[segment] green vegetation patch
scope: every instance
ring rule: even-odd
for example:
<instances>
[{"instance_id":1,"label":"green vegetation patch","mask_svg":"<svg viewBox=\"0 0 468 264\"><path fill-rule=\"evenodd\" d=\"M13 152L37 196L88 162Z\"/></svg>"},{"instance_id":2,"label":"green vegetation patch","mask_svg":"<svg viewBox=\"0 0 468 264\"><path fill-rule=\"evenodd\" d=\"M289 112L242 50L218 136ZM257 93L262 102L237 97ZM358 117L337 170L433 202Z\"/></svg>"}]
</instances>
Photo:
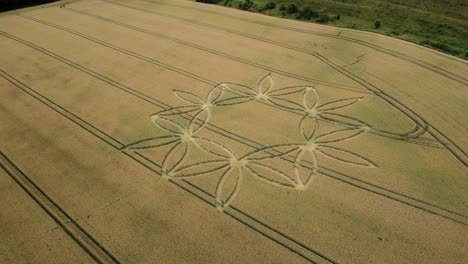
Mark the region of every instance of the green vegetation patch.
<instances>
[{"instance_id":1,"label":"green vegetation patch","mask_svg":"<svg viewBox=\"0 0 468 264\"><path fill-rule=\"evenodd\" d=\"M377 32L436 49L449 54L468 59L468 2L464 0L455 0L449 1L437 0L319 0L197 0L198 2L211 3L240 9L252 12L259 12L267 15L333 25L340 27Z\"/></svg>"}]
</instances>

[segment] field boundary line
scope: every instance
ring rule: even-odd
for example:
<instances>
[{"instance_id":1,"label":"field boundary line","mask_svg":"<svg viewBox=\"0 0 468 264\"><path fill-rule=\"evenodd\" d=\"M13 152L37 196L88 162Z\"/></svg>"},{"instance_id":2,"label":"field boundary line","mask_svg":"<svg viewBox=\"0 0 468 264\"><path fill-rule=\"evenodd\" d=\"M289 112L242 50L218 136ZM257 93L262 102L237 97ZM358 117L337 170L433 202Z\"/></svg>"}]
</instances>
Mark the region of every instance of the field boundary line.
<instances>
[{"instance_id":1,"label":"field boundary line","mask_svg":"<svg viewBox=\"0 0 468 264\"><path fill-rule=\"evenodd\" d=\"M159 169L161 166L150 160L148 158L137 152L131 151L121 151L121 147L116 146L109 140L105 140L87 127L95 127L83 120L88 126L84 126L76 119L74 114L68 111L58 111L58 109L63 109L62 107L53 102L49 99L36 92L30 87L18 81L13 77L1 69L0 70L0 77L2 77L11 83L16 87L62 116L79 126L83 129L122 153L126 156L137 162L142 166L160 176ZM252 223L248 223L239 218L228 214L232 218L256 232L257 232L288 250L313 263L336 263L333 261L329 261L325 258L327 261L322 260L322 255L317 255L315 250L308 248L304 248L309 251L306 254L297 249L303 246L298 245L296 240L285 239L282 234L279 230L270 229L260 226L265 225L260 220L256 220L259 226L255 227ZM205 198L200 195L200 190L194 188L192 184L188 184L186 180L182 183L172 180L168 180L173 184L199 199L215 207L214 203ZM98 258L98 263L115 263L113 262L100 262ZM0 155L0 166L2 160ZM76 224L73 220L69 222ZM272 230L274 234L270 234ZM283 237L282 240L278 237Z\"/></svg>"},{"instance_id":2,"label":"field boundary line","mask_svg":"<svg viewBox=\"0 0 468 264\"><path fill-rule=\"evenodd\" d=\"M240 18L230 14L226 13L203 9L201 8L185 6L166 2L143 0L142 1L156 4L172 6L185 9L191 9L206 13L213 14L220 16L227 17L237 20L265 26L273 27L291 31L320 36L340 39L362 45L378 51L382 52L419 65L432 71L431 67L441 71L467 81L468 79L445 70L435 65L420 60L411 56L365 41L350 37L343 37L338 35L318 32L311 30L298 28L260 21L258 20L244 18ZM335 29L341 29L340 34L343 31L363 33L391 38L393 40L401 41L406 44L427 52L429 52L447 59L466 65L468 62L453 56L405 40L388 36L380 33L354 30L345 28L332 27ZM213 5L217 7L221 7L223 6Z\"/></svg>"},{"instance_id":3,"label":"field boundary line","mask_svg":"<svg viewBox=\"0 0 468 264\"><path fill-rule=\"evenodd\" d=\"M20 41L20 42L48 55L51 56L60 61L98 79L141 99L162 109L172 108L172 107L158 100L126 86L118 82L101 75L86 68L49 51L44 51L44 49L34 44ZM374 184L363 181L348 175L338 174L340 177L332 177L329 173L324 175L336 179L340 179L340 181L370 192L377 194L402 203L408 205L412 205L405 201L405 199L410 199L419 203L422 203L434 208L447 212L447 213L457 215L466 218L464 215L440 207L403 194L378 186ZM208 129L222 136L254 148L262 147L263 145L230 132L212 125ZM466 223L458 221L456 216L445 216L437 213L430 209L423 209L424 210L456 222L464 224ZM403 200L399 200L393 197L393 194L397 194L402 197ZM368 188L380 188L380 192ZM414 205L415 208L422 209L420 205ZM362 186L359 184L364 184L372 187ZM255 144L254 145L244 142L247 141ZM355 182L356 183L350 183L350 179ZM123 143L122 146L118 147L120 150L123 146ZM221 132L215 130L225 131ZM41 49L33 48L37 47ZM233 136L237 138L236 140Z\"/></svg>"},{"instance_id":4,"label":"field boundary line","mask_svg":"<svg viewBox=\"0 0 468 264\"><path fill-rule=\"evenodd\" d=\"M46 213L66 232L68 236L74 240L86 253L98 263L119 263L119 261L110 253L94 238L85 230L70 216L53 200L29 177L14 164L4 153L0 151L0 166Z\"/></svg>"},{"instance_id":5,"label":"field boundary line","mask_svg":"<svg viewBox=\"0 0 468 264\"><path fill-rule=\"evenodd\" d=\"M295 47L284 43L259 37L258 36L205 23L199 22L195 20L180 17L159 12L135 7L109 1L110 0L102 0L105 2L115 5L148 13L166 17L181 21L198 25L210 28L253 39L263 42L283 47L287 49L298 51L318 58L323 62L349 78L362 85L370 91L374 92L378 96L407 116L418 124L424 127L428 126L430 124L419 115L395 98L361 78L351 72L336 64L317 52ZM450 145L443 140L439 142L458 160L466 167L468 167L468 158L466 152L461 147L456 144L439 130L436 129L440 135L436 135L432 130L427 132L436 138L440 139L441 137L445 138L447 142L452 142ZM435 129L431 124L430 126Z\"/></svg>"}]
</instances>

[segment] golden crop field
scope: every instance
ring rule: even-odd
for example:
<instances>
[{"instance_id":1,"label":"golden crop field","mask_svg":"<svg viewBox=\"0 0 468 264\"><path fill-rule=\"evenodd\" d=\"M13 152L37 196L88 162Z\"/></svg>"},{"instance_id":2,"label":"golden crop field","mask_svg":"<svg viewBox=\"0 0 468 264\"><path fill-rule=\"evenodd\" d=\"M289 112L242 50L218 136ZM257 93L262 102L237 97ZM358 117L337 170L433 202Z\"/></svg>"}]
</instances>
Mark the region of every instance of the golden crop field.
<instances>
[{"instance_id":1,"label":"golden crop field","mask_svg":"<svg viewBox=\"0 0 468 264\"><path fill-rule=\"evenodd\" d=\"M375 34L275 18L221 7L176 0L82 0L63 2L5 13L0 19L0 263L402 263L468 263L468 62L406 42Z\"/></svg>"}]
</instances>

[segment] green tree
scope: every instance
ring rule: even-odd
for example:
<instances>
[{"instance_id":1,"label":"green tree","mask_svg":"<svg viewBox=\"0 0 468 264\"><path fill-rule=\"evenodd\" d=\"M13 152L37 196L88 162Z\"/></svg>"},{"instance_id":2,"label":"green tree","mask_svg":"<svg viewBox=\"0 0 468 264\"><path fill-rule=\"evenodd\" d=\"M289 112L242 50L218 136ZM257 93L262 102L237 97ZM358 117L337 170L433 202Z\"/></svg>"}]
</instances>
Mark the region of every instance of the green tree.
<instances>
[{"instance_id":1,"label":"green tree","mask_svg":"<svg viewBox=\"0 0 468 264\"><path fill-rule=\"evenodd\" d=\"M253 6L253 2L250 0L245 0L245 1L239 4L239 9L243 10L247 10L249 9Z\"/></svg>"},{"instance_id":2,"label":"green tree","mask_svg":"<svg viewBox=\"0 0 468 264\"><path fill-rule=\"evenodd\" d=\"M317 20L317 22L322 23L328 23L328 22L330 19L328 15L329 14L323 13L325 14L320 14Z\"/></svg>"},{"instance_id":3,"label":"green tree","mask_svg":"<svg viewBox=\"0 0 468 264\"><path fill-rule=\"evenodd\" d=\"M300 19L309 20L313 18L315 18L319 16L320 15L309 6L305 6L307 7L302 8L299 12L298 18Z\"/></svg>"},{"instance_id":4,"label":"green tree","mask_svg":"<svg viewBox=\"0 0 468 264\"><path fill-rule=\"evenodd\" d=\"M289 4L287 8L286 9L287 13L289 14L293 14L298 12L298 10L299 10L297 5L293 4Z\"/></svg>"},{"instance_id":5,"label":"green tree","mask_svg":"<svg viewBox=\"0 0 468 264\"><path fill-rule=\"evenodd\" d=\"M196 0L196 2L207 3L214 4L218 2L220 0Z\"/></svg>"},{"instance_id":6,"label":"green tree","mask_svg":"<svg viewBox=\"0 0 468 264\"><path fill-rule=\"evenodd\" d=\"M273 2L268 2L265 6L264 10L265 9L266 10L270 9L274 9L276 8L276 4Z\"/></svg>"},{"instance_id":7,"label":"green tree","mask_svg":"<svg viewBox=\"0 0 468 264\"><path fill-rule=\"evenodd\" d=\"M381 21L380 20L376 20L374 23L374 27L377 29L381 27Z\"/></svg>"}]
</instances>

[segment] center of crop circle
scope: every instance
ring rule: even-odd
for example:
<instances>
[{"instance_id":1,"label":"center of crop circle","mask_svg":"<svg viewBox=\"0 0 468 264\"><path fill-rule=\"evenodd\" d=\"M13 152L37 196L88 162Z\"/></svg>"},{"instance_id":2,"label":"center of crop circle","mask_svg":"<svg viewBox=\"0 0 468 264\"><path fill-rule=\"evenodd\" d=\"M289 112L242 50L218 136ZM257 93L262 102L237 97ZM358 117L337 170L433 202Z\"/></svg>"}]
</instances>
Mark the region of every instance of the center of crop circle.
<instances>
[{"instance_id":1,"label":"center of crop circle","mask_svg":"<svg viewBox=\"0 0 468 264\"><path fill-rule=\"evenodd\" d=\"M259 100L264 99L262 100L266 100L270 97L266 94L261 93L256 95L256 99Z\"/></svg>"},{"instance_id":2,"label":"center of crop circle","mask_svg":"<svg viewBox=\"0 0 468 264\"><path fill-rule=\"evenodd\" d=\"M184 142L188 142L192 140L192 135L189 133L187 132L181 135L181 141Z\"/></svg>"},{"instance_id":3,"label":"center of crop circle","mask_svg":"<svg viewBox=\"0 0 468 264\"><path fill-rule=\"evenodd\" d=\"M316 116L318 113L317 109L313 108L312 109L308 109L307 112L309 117L316 117Z\"/></svg>"},{"instance_id":4,"label":"center of crop circle","mask_svg":"<svg viewBox=\"0 0 468 264\"><path fill-rule=\"evenodd\" d=\"M242 160L232 159L231 158L230 163L231 168L240 168L246 165L247 163L247 161L246 160Z\"/></svg>"}]
</instances>

